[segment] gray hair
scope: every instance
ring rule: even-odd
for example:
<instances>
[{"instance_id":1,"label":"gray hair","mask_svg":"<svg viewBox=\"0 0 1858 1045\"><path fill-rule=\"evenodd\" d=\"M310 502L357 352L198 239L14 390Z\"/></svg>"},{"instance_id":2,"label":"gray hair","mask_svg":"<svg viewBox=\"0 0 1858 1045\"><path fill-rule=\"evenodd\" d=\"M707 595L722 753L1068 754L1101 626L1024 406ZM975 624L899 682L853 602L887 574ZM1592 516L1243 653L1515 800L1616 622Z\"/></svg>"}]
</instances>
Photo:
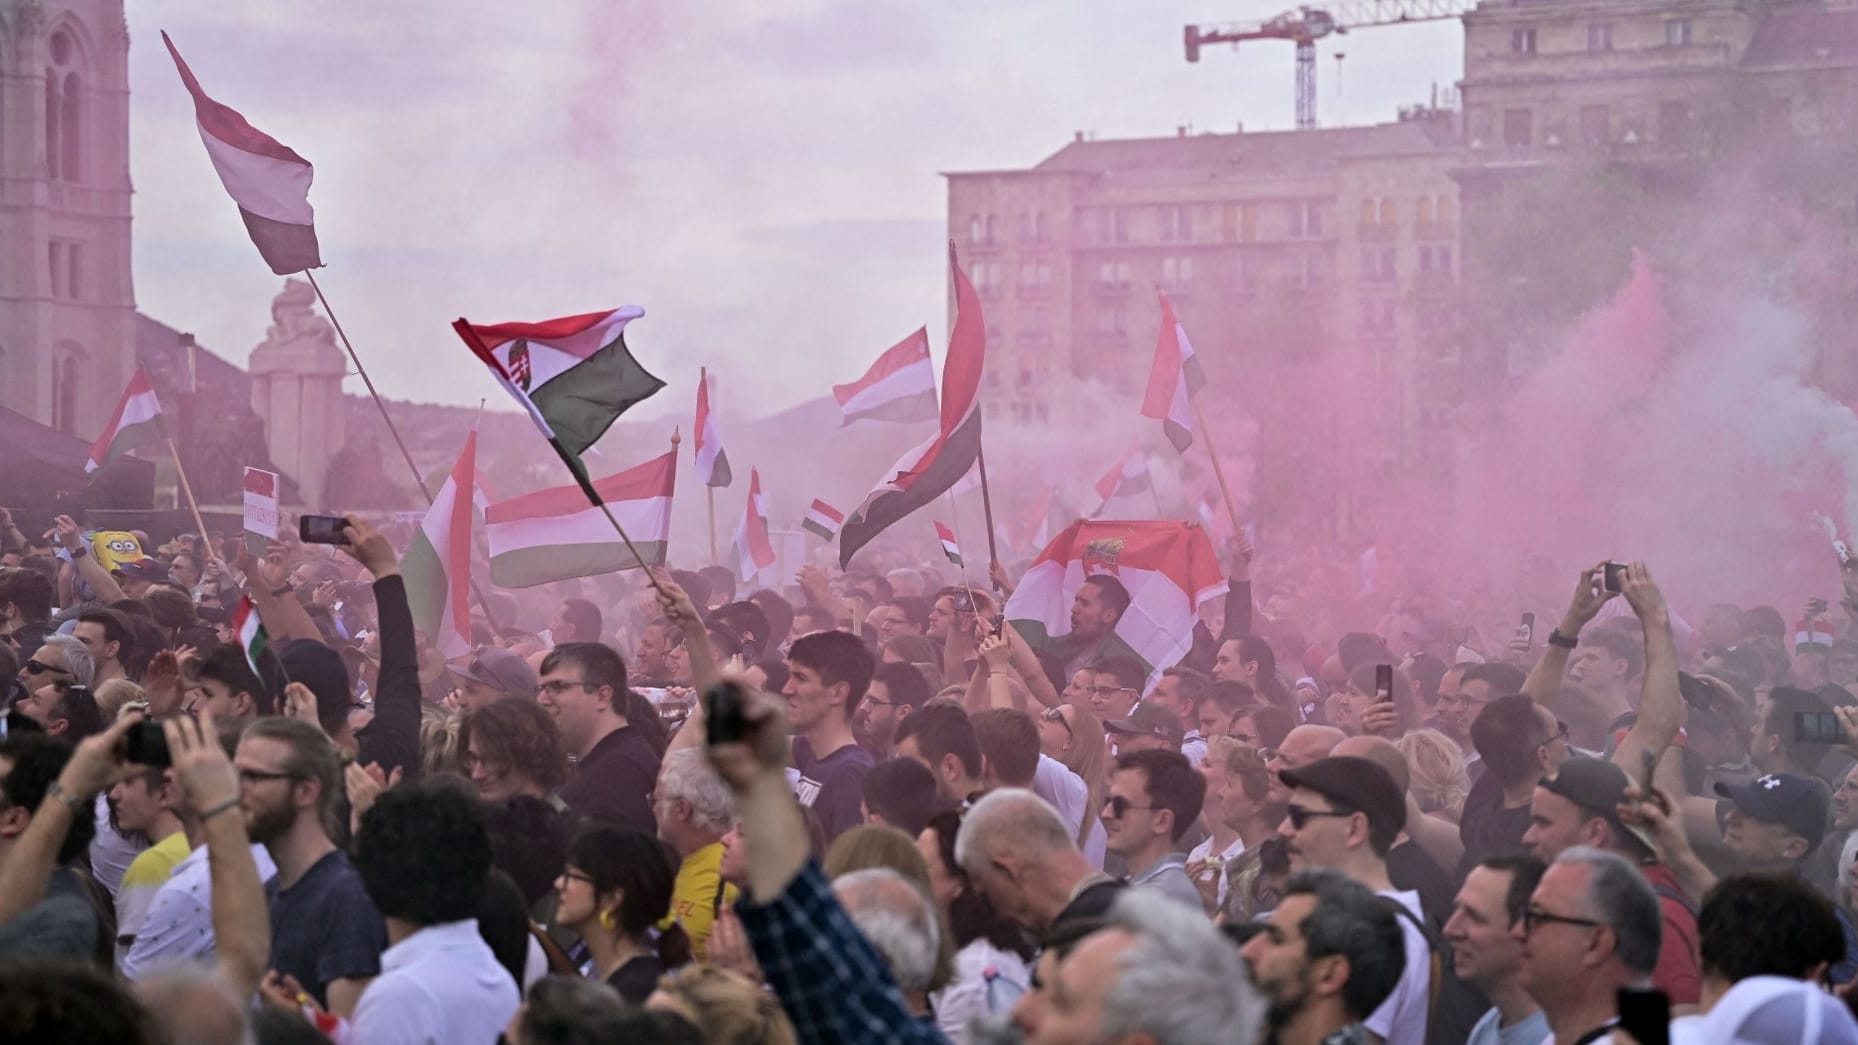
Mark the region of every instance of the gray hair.
<instances>
[{"instance_id":1,"label":"gray hair","mask_svg":"<svg viewBox=\"0 0 1858 1045\"><path fill-rule=\"evenodd\" d=\"M1656 966L1662 940L1662 911L1655 891L1632 864L1615 853L1587 846L1576 846L1566 850L1555 859L1554 864L1583 866L1588 870L1587 896L1597 919L1613 930L1617 940L1617 952L1621 962L1629 971L1644 976L1650 975Z\"/></svg>"},{"instance_id":2,"label":"gray hair","mask_svg":"<svg viewBox=\"0 0 1858 1045\"><path fill-rule=\"evenodd\" d=\"M708 764L702 752L695 748L685 748L666 753L657 787L659 799L682 799L690 804L695 824L725 834L733 825L735 814L732 796L721 779Z\"/></svg>"},{"instance_id":3,"label":"gray hair","mask_svg":"<svg viewBox=\"0 0 1858 1045\"><path fill-rule=\"evenodd\" d=\"M1161 1045L1243 1045L1255 1041L1265 1013L1265 1003L1252 986L1237 949L1201 913L1162 894L1144 889L1124 889L1108 913L1107 928L1126 930L1137 942L1118 957L1119 976L1105 997L1100 1039L1117 1040L1136 1034L1149 1034Z\"/></svg>"},{"instance_id":4,"label":"gray hair","mask_svg":"<svg viewBox=\"0 0 1858 1045\"><path fill-rule=\"evenodd\" d=\"M1030 790L1015 788L1001 788L988 793L971 807L962 819L955 843L956 863L970 875L982 872L1003 843L1008 842L1039 852L1070 850L1078 852L1072 829L1046 801Z\"/></svg>"},{"instance_id":5,"label":"gray hair","mask_svg":"<svg viewBox=\"0 0 1858 1045\"><path fill-rule=\"evenodd\" d=\"M42 644L56 648L63 652L66 664L76 682L88 688L93 685L96 667L95 658L81 640L69 635L55 634L46 636Z\"/></svg>"},{"instance_id":6,"label":"gray hair","mask_svg":"<svg viewBox=\"0 0 1858 1045\"><path fill-rule=\"evenodd\" d=\"M898 987L904 992L927 991L937 969L940 940L938 916L930 900L917 885L890 868L871 868L843 874L832 883L832 889L854 924L883 959Z\"/></svg>"},{"instance_id":7,"label":"gray hair","mask_svg":"<svg viewBox=\"0 0 1858 1045\"><path fill-rule=\"evenodd\" d=\"M527 1045L576 1045L585 1042L622 1040L628 1031L637 1029L629 1025L627 1003L609 986L577 976L551 975L538 981L530 988L520 1021L520 1040Z\"/></svg>"},{"instance_id":8,"label":"gray hair","mask_svg":"<svg viewBox=\"0 0 1858 1045\"><path fill-rule=\"evenodd\" d=\"M201 1045L249 1045L255 1040L247 1007L232 991L226 982L212 970L195 962L177 961L160 965L156 972L132 984L135 997L148 1010L153 1019L173 1040L191 1042Z\"/></svg>"}]
</instances>

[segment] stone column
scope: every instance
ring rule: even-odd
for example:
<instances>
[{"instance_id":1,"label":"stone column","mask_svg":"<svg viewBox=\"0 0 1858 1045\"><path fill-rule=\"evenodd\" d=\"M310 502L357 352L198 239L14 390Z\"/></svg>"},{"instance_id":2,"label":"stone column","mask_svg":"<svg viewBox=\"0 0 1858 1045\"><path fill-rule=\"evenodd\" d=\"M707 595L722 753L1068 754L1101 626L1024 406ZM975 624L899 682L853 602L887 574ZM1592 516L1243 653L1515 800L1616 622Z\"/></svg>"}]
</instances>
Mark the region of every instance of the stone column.
<instances>
[{"instance_id":1,"label":"stone column","mask_svg":"<svg viewBox=\"0 0 1858 1045\"><path fill-rule=\"evenodd\" d=\"M263 419L272 463L297 483L304 506L313 509L340 509L323 501L329 463L346 443L345 416L342 406L342 381L346 372L346 357L337 345L332 325L315 311L315 293L305 280L288 279L272 306L273 321L264 341L251 352L252 409Z\"/></svg>"}]
</instances>

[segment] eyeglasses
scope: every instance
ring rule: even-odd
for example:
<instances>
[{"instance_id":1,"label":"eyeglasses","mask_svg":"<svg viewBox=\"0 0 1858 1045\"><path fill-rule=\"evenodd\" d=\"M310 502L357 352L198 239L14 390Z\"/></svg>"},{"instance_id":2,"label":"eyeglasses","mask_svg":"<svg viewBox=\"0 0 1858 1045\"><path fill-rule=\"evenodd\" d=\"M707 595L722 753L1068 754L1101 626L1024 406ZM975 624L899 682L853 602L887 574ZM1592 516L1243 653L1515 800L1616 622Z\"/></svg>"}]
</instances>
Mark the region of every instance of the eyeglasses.
<instances>
[{"instance_id":1,"label":"eyeglasses","mask_svg":"<svg viewBox=\"0 0 1858 1045\"><path fill-rule=\"evenodd\" d=\"M1096 686L1091 686L1084 689L1087 693L1100 697L1106 697L1121 692L1135 692L1134 687Z\"/></svg>"},{"instance_id":2,"label":"eyeglasses","mask_svg":"<svg viewBox=\"0 0 1858 1045\"><path fill-rule=\"evenodd\" d=\"M1351 811L1334 811L1312 810L1293 805L1287 808L1287 817L1294 829L1299 831L1304 829L1313 818L1338 818L1343 819L1351 817L1356 814Z\"/></svg>"},{"instance_id":3,"label":"eyeglasses","mask_svg":"<svg viewBox=\"0 0 1858 1045\"><path fill-rule=\"evenodd\" d=\"M1549 738L1541 743L1538 747L1544 747L1553 743L1557 740L1568 741L1570 738L1570 731L1568 726L1564 722L1557 720L1556 722L1557 732Z\"/></svg>"},{"instance_id":4,"label":"eyeglasses","mask_svg":"<svg viewBox=\"0 0 1858 1045\"><path fill-rule=\"evenodd\" d=\"M241 769L237 771L239 780L243 784L257 784L272 781L294 779L296 774L285 772L274 772L250 769Z\"/></svg>"},{"instance_id":5,"label":"eyeglasses","mask_svg":"<svg viewBox=\"0 0 1858 1045\"><path fill-rule=\"evenodd\" d=\"M1068 736L1075 736L1073 728L1063 715L1061 708L1054 707L1044 710L1040 716L1043 720L1055 722L1065 729Z\"/></svg>"},{"instance_id":6,"label":"eyeglasses","mask_svg":"<svg viewBox=\"0 0 1858 1045\"><path fill-rule=\"evenodd\" d=\"M1111 796L1106 800L1105 805L1113 819L1120 819L1129 811L1151 811L1158 808L1152 805L1135 805L1123 796Z\"/></svg>"},{"instance_id":7,"label":"eyeglasses","mask_svg":"<svg viewBox=\"0 0 1858 1045\"><path fill-rule=\"evenodd\" d=\"M551 697L558 696L573 688L598 689L599 685L584 681L555 680L539 684L536 691L538 698L545 695Z\"/></svg>"},{"instance_id":8,"label":"eyeglasses","mask_svg":"<svg viewBox=\"0 0 1858 1045\"><path fill-rule=\"evenodd\" d=\"M1526 934L1532 933L1538 927L1547 923L1555 923L1595 929L1604 928L1604 923L1593 920L1551 914L1534 907L1525 909L1523 917L1524 930Z\"/></svg>"},{"instance_id":9,"label":"eyeglasses","mask_svg":"<svg viewBox=\"0 0 1858 1045\"><path fill-rule=\"evenodd\" d=\"M561 878L567 880L584 882L590 885L594 884L594 880L585 873L569 868L562 871Z\"/></svg>"},{"instance_id":10,"label":"eyeglasses","mask_svg":"<svg viewBox=\"0 0 1858 1045\"><path fill-rule=\"evenodd\" d=\"M34 658L29 658L25 665L25 669L29 675L36 676L48 672L55 672L60 674L69 675L74 674L69 669L46 664Z\"/></svg>"}]
</instances>

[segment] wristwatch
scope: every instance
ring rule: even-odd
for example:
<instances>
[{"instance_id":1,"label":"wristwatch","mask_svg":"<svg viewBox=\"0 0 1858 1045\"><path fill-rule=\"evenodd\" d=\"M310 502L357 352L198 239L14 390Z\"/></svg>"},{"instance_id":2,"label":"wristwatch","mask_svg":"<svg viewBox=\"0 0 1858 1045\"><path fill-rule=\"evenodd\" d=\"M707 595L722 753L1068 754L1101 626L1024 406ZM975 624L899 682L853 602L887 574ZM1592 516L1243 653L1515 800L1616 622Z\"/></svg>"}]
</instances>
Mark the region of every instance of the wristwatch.
<instances>
[{"instance_id":1,"label":"wristwatch","mask_svg":"<svg viewBox=\"0 0 1858 1045\"><path fill-rule=\"evenodd\" d=\"M1572 650L1578 646L1578 639L1564 635L1556 629L1550 632L1546 640L1549 645Z\"/></svg>"}]
</instances>

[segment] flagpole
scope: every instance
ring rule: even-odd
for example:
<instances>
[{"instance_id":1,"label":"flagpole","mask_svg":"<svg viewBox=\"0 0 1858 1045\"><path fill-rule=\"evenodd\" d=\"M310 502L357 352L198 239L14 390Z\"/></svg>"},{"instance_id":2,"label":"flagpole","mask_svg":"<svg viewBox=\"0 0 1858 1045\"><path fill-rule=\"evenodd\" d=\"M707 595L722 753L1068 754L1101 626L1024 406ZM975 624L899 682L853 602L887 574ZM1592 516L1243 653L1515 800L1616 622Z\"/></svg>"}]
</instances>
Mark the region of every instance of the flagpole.
<instances>
[{"instance_id":1,"label":"flagpole","mask_svg":"<svg viewBox=\"0 0 1858 1045\"><path fill-rule=\"evenodd\" d=\"M359 357L310 269L304 269L303 274L311 285L362 379L386 426L401 453L419 489L429 506L434 502L434 496L413 459ZM477 585L474 578L468 578L468 585L484 613L486 623L494 634L498 627L488 601ZM484 405L480 399L480 415Z\"/></svg>"},{"instance_id":2,"label":"flagpole","mask_svg":"<svg viewBox=\"0 0 1858 1045\"><path fill-rule=\"evenodd\" d=\"M714 487L705 482L708 528L709 557L711 565L718 565L718 559L715 524L714 497Z\"/></svg>"},{"instance_id":3,"label":"flagpole","mask_svg":"<svg viewBox=\"0 0 1858 1045\"><path fill-rule=\"evenodd\" d=\"M671 438L671 443L673 462L673 472L675 472L675 462L681 440L680 427L674 425L674 429ZM667 531L666 538L666 554L667 562L669 559L669 534Z\"/></svg>"},{"instance_id":4,"label":"flagpole","mask_svg":"<svg viewBox=\"0 0 1858 1045\"><path fill-rule=\"evenodd\" d=\"M202 540L211 552L210 543L201 513L187 477L179 454L172 437L167 434L165 425L162 425L162 434L175 466L179 484L190 508Z\"/></svg>"},{"instance_id":5,"label":"flagpole","mask_svg":"<svg viewBox=\"0 0 1858 1045\"><path fill-rule=\"evenodd\" d=\"M977 448L977 458L983 502L984 516L989 548L990 566L989 574L992 575L991 565L998 561L998 557L993 516L991 509L990 490L985 463L984 444Z\"/></svg>"},{"instance_id":6,"label":"flagpole","mask_svg":"<svg viewBox=\"0 0 1858 1045\"><path fill-rule=\"evenodd\" d=\"M1189 395L1189 402L1194 415L1196 425L1200 431L1226 508L1236 534L1243 531L1223 469L1212 445L1211 432L1206 424L1198 401Z\"/></svg>"}]
</instances>

